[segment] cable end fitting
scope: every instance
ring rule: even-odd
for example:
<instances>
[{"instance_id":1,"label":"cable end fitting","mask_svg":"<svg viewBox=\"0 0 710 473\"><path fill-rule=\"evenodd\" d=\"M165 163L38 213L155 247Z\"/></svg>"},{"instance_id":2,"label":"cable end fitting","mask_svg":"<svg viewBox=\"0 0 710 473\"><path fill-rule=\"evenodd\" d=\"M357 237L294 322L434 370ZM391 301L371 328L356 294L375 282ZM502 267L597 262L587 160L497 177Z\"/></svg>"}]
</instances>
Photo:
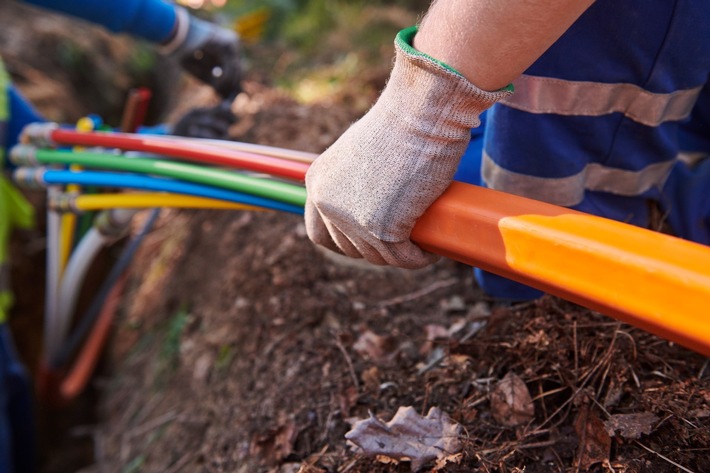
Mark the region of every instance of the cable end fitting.
<instances>
[{"instance_id":1,"label":"cable end fitting","mask_svg":"<svg viewBox=\"0 0 710 473\"><path fill-rule=\"evenodd\" d=\"M130 224L132 217L139 211L134 209L108 209L99 213L95 219L94 226L102 236L108 239L118 239L126 235L130 228Z\"/></svg>"},{"instance_id":2,"label":"cable end fitting","mask_svg":"<svg viewBox=\"0 0 710 473\"><path fill-rule=\"evenodd\" d=\"M38 166L39 164L36 154L37 154L37 149L35 146L26 144L19 144L11 148L9 155L10 161L17 166Z\"/></svg>"},{"instance_id":3,"label":"cable end fitting","mask_svg":"<svg viewBox=\"0 0 710 473\"><path fill-rule=\"evenodd\" d=\"M46 171L46 168L23 167L18 167L13 173L13 180L21 187L28 189L41 189L45 188L44 175Z\"/></svg>"},{"instance_id":4,"label":"cable end fitting","mask_svg":"<svg viewBox=\"0 0 710 473\"><path fill-rule=\"evenodd\" d=\"M69 212L79 215L84 214L84 211L78 208L76 204L76 199L79 194L74 192L66 192L68 193L52 194L53 193L48 194L48 208L53 211L64 213Z\"/></svg>"},{"instance_id":5,"label":"cable end fitting","mask_svg":"<svg viewBox=\"0 0 710 473\"><path fill-rule=\"evenodd\" d=\"M20 135L20 142L24 144L31 144L41 148L53 148L57 146L51 136L53 131L59 128L59 124L52 122L36 122L28 124L24 127Z\"/></svg>"},{"instance_id":6,"label":"cable end fitting","mask_svg":"<svg viewBox=\"0 0 710 473\"><path fill-rule=\"evenodd\" d=\"M184 7L178 7L175 9L176 17L175 24L169 40L164 43L157 46L158 52L163 55L168 56L173 53L184 44L187 37L190 26L190 14Z\"/></svg>"}]
</instances>

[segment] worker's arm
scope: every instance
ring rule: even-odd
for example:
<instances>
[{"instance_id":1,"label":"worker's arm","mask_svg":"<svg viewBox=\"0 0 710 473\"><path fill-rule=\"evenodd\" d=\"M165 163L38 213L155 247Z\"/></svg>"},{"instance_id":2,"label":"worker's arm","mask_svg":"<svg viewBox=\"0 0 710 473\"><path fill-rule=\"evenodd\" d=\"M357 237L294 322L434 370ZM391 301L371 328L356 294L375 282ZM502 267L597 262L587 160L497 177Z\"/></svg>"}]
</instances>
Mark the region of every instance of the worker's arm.
<instances>
[{"instance_id":1,"label":"worker's arm","mask_svg":"<svg viewBox=\"0 0 710 473\"><path fill-rule=\"evenodd\" d=\"M176 22L176 7L171 3L161 0L124 0L120 1L72 0L24 0L28 3L82 19L105 27L114 33L127 33L156 43L160 43L168 40L172 33Z\"/></svg>"},{"instance_id":2,"label":"worker's arm","mask_svg":"<svg viewBox=\"0 0 710 473\"><path fill-rule=\"evenodd\" d=\"M415 222L448 186L470 139L470 129L479 125L478 114L512 91L507 85L539 57L591 4L593 0L439 0L432 5L419 30L405 30L397 36L395 64L386 87L372 109L314 162L307 174L308 197L305 216L308 235L316 243L349 256L364 258L373 263L412 268L424 266L436 260L409 240Z\"/></svg>"},{"instance_id":3,"label":"worker's arm","mask_svg":"<svg viewBox=\"0 0 710 473\"><path fill-rule=\"evenodd\" d=\"M484 90L496 90L509 84L543 54L576 20L595 0L439 0L434 2L422 22L414 43L415 48L453 67L474 84Z\"/></svg>"},{"instance_id":4,"label":"worker's arm","mask_svg":"<svg viewBox=\"0 0 710 473\"><path fill-rule=\"evenodd\" d=\"M49 9L95 23L117 33L126 33L161 45L160 51L178 61L184 69L199 79L211 85L223 98L232 97L241 91L242 67L241 47L239 39L235 32L190 15L185 9L162 0L24 0L28 3Z\"/></svg>"}]
</instances>

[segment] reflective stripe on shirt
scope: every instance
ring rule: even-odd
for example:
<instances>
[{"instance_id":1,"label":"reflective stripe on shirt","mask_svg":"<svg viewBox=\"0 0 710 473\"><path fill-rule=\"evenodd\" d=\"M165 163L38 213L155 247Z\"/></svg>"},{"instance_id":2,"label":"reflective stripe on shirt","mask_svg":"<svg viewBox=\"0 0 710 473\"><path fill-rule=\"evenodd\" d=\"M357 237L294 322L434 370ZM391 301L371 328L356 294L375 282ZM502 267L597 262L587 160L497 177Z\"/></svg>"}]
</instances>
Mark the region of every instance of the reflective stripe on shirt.
<instances>
[{"instance_id":1,"label":"reflective stripe on shirt","mask_svg":"<svg viewBox=\"0 0 710 473\"><path fill-rule=\"evenodd\" d=\"M485 151L483 157L482 177L485 183L491 188L562 206L574 206L583 201L585 190L607 192L627 196L639 195L653 188L660 188L668 176L675 161L667 161L651 164L640 170L633 171L610 167L595 163L589 163L579 172L573 175L559 178L539 177L510 171L496 164Z\"/></svg>"},{"instance_id":2,"label":"reflective stripe on shirt","mask_svg":"<svg viewBox=\"0 0 710 473\"><path fill-rule=\"evenodd\" d=\"M523 111L540 114L547 113L562 115L587 116L598 116L614 113L622 113L630 119L647 126L657 126L664 122L681 120L688 117L700 93L702 87L698 87L666 93L653 93L632 84L624 83L613 84L594 82L573 81L527 75L523 75L514 81L515 93L501 101L505 105Z\"/></svg>"}]
</instances>

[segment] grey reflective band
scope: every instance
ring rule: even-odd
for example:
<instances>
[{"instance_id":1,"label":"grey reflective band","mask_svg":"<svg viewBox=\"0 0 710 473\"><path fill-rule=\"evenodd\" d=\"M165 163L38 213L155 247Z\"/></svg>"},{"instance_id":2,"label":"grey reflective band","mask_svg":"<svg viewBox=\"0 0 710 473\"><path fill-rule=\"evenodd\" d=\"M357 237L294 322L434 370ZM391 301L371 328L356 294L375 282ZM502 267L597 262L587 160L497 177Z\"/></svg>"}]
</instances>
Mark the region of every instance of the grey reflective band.
<instances>
[{"instance_id":1,"label":"grey reflective band","mask_svg":"<svg viewBox=\"0 0 710 473\"><path fill-rule=\"evenodd\" d=\"M673 160L652 164L638 171L632 171L609 167L594 163L589 164L579 173L561 178L547 178L528 175L507 170L494 162L484 151L482 173L486 185L491 188L566 207L577 205L583 201L585 190L608 192L625 196L635 196L655 187L659 188L664 184L673 165Z\"/></svg>"},{"instance_id":2,"label":"grey reflective band","mask_svg":"<svg viewBox=\"0 0 710 473\"><path fill-rule=\"evenodd\" d=\"M10 266L6 263L0 263L0 293L10 290Z\"/></svg>"},{"instance_id":3,"label":"grey reflective band","mask_svg":"<svg viewBox=\"0 0 710 473\"><path fill-rule=\"evenodd\" d=\"M710 157L710 154L706 152L686 152L682 151L677 155L677 159L682 162L691 167L695 166L701 161Z\"/></svg>"},{"instance_id":4,"label":"grey reflective band","mask_svg":"<svg viewBox=\"0 0 710 473\"><path fill-rule=\"evenodd\" d=\"M503 98L500 102L514 109L539 114L547 113L571 116L600 116L612 113L622 113L630 119L647 126L657 126L664 122L682 120L689 115L701 90L702 86L666 94L652 93L632 84L624 83L611 84L594 82L570 81L534 76L524 75L514 81L515 93L511 96Z\"/></svg>"},{"instance_id":5,"label":"grey reflective band","mask_svg":"<svg viewBox=\"0 0 710 473\"><path fill-rule=\"evenodd\" d=\"M190 16L187 10L181 7L177 7L175 10L176 16L176 24L174 34L166 44L158 45L156 49L163 55L168 55L174 53L185 41L188 35L190 24Z\"/></svg>"}]
</instances>

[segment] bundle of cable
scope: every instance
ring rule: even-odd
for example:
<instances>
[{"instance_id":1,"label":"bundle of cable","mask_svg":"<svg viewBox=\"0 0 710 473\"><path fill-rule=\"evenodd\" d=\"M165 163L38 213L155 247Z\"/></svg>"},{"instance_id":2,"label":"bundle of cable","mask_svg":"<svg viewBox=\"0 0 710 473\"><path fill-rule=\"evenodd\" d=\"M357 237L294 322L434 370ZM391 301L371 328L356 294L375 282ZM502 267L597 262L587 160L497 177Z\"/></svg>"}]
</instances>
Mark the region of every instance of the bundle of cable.
<instances>
[{"instance_id":1,"label":"bundle of cable","mask_svg":"<svg viewBox=\"0 0 710 473\"><path fill-rule=\"evenodd\" d=\"M80 393L93 369L108 326L101 315L120 277L155 218L149 219L144 229L129 243L86 313L74 323L77 301L90 265L102 248L120 239L128 230L133 215L141 209L170 207L239 210L272 210L302 215L306 197L303 179L314 154L245 143L154 135L67 129L51 123L38 123L27 126L23 132L22 143L11 150L10 159L17 167L13 176L18 185L28 188L43 188L47 190L47 272L44 350L39 382L42 398L53 403L67 402ZM81 225L76 215L90 216L93 223Z\"/></svg>"}]
</instances>

